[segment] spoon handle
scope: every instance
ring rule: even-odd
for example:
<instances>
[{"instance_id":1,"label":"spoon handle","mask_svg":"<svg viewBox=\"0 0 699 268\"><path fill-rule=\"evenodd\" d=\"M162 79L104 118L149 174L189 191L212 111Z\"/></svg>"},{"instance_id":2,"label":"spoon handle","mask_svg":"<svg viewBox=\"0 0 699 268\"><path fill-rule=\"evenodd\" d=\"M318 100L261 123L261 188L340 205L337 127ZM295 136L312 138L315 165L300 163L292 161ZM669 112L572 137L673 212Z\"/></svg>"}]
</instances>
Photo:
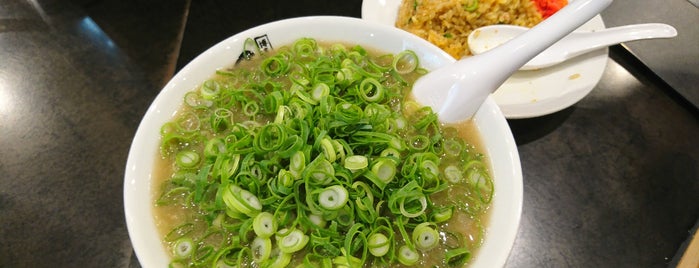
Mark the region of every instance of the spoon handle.
<instances>
[{"instance_id":1,"label":"spoon handle","mask_svg":"<svg viewBox=\"0 0 699 268\"><path fill-rule=\"evenodd\" d=\"M659 23L647 23L641 24L630 25L608 28L603 30L592 32L576 32L570 35L575 35L577 38L564 39L555 46L567 47L566 51L571 51L563 56L567 59L587 53L608 46L626 42L645 39L662 38L668 38L675 37L677 33L676 29L670 25Z\"/></svg>"}]
</instances>

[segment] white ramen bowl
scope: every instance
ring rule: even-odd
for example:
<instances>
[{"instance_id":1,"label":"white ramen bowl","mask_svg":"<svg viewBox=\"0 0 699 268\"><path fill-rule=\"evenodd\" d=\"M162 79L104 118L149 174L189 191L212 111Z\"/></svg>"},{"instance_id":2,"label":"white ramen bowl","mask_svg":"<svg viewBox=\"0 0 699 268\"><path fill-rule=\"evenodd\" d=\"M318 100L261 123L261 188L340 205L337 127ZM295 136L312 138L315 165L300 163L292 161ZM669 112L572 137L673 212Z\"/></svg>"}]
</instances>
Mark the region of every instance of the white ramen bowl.
<instances>
[{"instance_id":1,"label":"white ramen bowl","mask_svg":"<svg viewBox=\"0 0 699 268\"><path fill-rule=\"evenodd\" d=\"M310 37L322 42L341 42L349 44L357 44L384 52L395 53L408 49L416 52L423 67L429 70L455 61L452 57L426 41L396 28L355 18L319 16L283 20L262 25L239 33L215 45L197 57L176 74L158 95L147 111L138 128L130 149L125 171L124 192L125 216L129 234L135 253L143 267L167 267L170 259L163 245L153 217L153 193L156 186L153 182L155 158L158 154L160 138L159 130L162 125L173 118L174 114L182 105L183 96L214 74L216 70L232 65L242 53L245 40L252 37L263 48L276 47L290 44L300 37ZM504 264L514 242L521 216L522 200L522 174L517 148L505 118L493 100L489 97L474 117L494 178L495 191L484 242L471 263L471 267L498 267Z\"/></svg>"}]
</instances>

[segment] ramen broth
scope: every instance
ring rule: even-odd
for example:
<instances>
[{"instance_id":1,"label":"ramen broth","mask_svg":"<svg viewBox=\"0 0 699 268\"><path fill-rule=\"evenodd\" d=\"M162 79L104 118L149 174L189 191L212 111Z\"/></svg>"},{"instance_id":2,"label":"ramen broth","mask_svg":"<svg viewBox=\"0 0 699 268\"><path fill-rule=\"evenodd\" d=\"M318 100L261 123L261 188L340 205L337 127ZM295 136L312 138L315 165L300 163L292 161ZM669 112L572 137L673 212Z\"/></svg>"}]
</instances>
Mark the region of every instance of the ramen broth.
<instances>
[{"instance_id":1,"label":"ramen broth","mask_svg":"<svg viewBox=\"0 0 699 268\"><path fill-rule=\"evenodd\" d=\"M428 250L418 251L421 257L415 265L419 267L432 266L439 267L446 266L444 253L456 247L467 248L469 256L465 260L466 264L471 262L485 235L484 229L487 224L490 201L493 192L490 168L486 158L479 152L484 152L478 131L473 121L450 125L440 125L445 137L451 135L455 138L465 142L460 150L475 162L469 169L475 170L464 182L454 183L446 182L449 186L429 196L433 206L426 210L444 206L454 206L458 207L449 219L435 224L439 229L439 242L437 246ZM186 190L176 191L173 181L179 176L175 157L170 149L162 148L161 152L156 158L156 166L153 178L155 206L153 210L156 224L165 247L172 256L175 264L193 264L194 260L180 261L174 252L178 249L172 236L197 235L200 239L193 240L199 246L210 243L212 257L222 244L233 242L238 234L237 229L217 232L208 231L213 222L220 221L236 222L221 212L216 219L207 218L202 208L192 204L191 200L196 194ZM240 62L215 76L211 80L224 82L228 79L227 72L234 69L254 69L269 55ZM178 141L175 147L201 151L205 150L205 143L200 141ZM311 250L306 248L293 253L291 262L287 265L293 267L303 263L303 255ZM405 245L400 230L392 230L395 234L392 252L397 255L399 245ZM386 266L388 263L376 261L381 258L368 255L363 266ZM184 105L177 113L176 118L194 112L201 108ZM274 116L256 116L260 126L275 121ZM420 76L420 72L403 76L408 86ZM483 189L484 193L476 193L468 184L469 177ZM232 114L234 123L248 120L249 116L242 115ZM384 53L369 50L368 54L380 62ZM404 96L396 106L400 107L407 106L410 101L409 96ZM169 202L161 203L165 195L174 200L187 200L182 204ZM333 44L318 44L319 49L330 50ZM395 259L387 266L400 267L405 266ZM252 268L260 265L250 259L245 259ZM440 167L449 166L449 162L441 161ZM384 206L381 213L389 216ZM353 47L349 45L340 45L349 49ZM440 175L440 179L444 181L444 175ZM182 228L183 224L188 224L186 228ZM457 163L463 167L465 163Z\"/></svg>"}]
</instances>

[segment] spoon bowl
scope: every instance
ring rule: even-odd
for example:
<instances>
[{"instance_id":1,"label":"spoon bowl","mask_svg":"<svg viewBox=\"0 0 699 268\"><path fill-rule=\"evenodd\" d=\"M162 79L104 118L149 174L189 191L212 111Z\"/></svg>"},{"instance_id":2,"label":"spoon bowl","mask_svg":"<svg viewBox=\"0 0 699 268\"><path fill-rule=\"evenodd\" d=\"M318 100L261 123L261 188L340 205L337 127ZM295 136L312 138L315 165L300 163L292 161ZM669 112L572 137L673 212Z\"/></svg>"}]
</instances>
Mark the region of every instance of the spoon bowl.
<instances>
[{"instance_id":1,"label":"spoon bowl","mask_svg":"<svg viewBox=\"0 0 699 268\"><path fill-rule=\"evenodd\" d=\"M471 118L486 98L500 86L518 69L541 52L595 16L609 5L613 0L578 0L572 2L555 14L519 36L485 53L462 59L454 63L430 72L416 81L413 87L413 94L417 102L423 105L432 107L438 114L440 121L447 123L453 123L467 120Z\"/></svg>"},{"instance_id":2,"label":"spoon bowl","mask_svg":"<svg viewBox=\"0 0 699 268\"><path fill-rule=\"evenodd\" d=\"M574 32L563 38L542 52L522 66L519 70L534 70L549 67L586 53L609 46L625 42L645 39L662 38L671 38L677 35L676 29L670 25L658 23L647 23L645 24L638 24L615 27L593 32ZM472 54L476 55L481 54L498 46L520 35L529 30L529 28L515 25L491 25L476 29L469 34L468 39L469 48Z\"/></svg>"}]
</instances>

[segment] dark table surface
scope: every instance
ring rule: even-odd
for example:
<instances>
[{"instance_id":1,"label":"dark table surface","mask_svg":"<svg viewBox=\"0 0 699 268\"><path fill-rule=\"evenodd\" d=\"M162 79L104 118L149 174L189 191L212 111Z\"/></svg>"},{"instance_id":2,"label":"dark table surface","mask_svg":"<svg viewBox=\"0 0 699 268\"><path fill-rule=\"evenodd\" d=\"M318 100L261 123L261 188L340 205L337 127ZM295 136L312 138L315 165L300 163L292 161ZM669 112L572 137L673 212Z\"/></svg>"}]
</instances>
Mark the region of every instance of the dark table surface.
<instances>
[{"instance_id":1,"label":"dark table surface","mask_svg":"<svg viewBox=\"0 0 699 268\"><path fill-rule=\"evenodd\" d=\"M309 0L289 1L157 0L147 1L89 0L0 0L0 267L138 267L126 229L123 210L123 176L128 149L141 117L169 77L179 68L208 47L244 29L278 19L308 15L339 15L360 17L361 1ZM517 142L524 175L524 208L518 234L506 267L674 267L699 219L699 118L698 108L664 78L672 74L672 69L655 70L631 47L614 46L610 51L610 60L599 84L589 95L570 108L544 117L508 121ZM628 4L638 0L617 0L602 16L615 25L638 22L623 20L643 6ZM680 63L699 70L696 59ZM697 28L679 29L697 36ZM670 40L653 45L679 45ZM699 85L681 84L685 91ZM698 50L687 49L689 58ZM685 78L697 81L695 73ZM675 22L690 23L674 17Z\"/></svg>"}]
</instances>

